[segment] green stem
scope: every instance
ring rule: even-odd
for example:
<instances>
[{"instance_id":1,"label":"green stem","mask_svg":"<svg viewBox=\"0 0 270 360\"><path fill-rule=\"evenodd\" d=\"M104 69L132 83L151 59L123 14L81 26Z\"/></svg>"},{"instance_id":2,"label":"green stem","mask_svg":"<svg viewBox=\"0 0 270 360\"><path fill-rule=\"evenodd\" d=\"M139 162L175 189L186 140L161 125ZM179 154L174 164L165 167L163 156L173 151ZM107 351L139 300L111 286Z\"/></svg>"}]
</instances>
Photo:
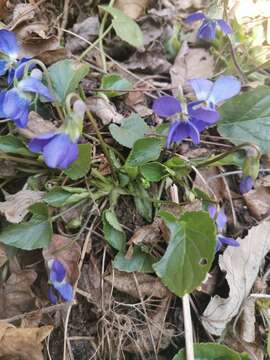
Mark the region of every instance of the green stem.
<instances>
[{"instance_id":1,"label":"green stem","mask_svg":"<svg viewBox=\"0 0 270 360\"><path fill-rule=\"evenodd\" d=\"M255 148L255 149L258 153L258 157L260 154L260 152L257 146L253 144L246 142L247 143L243 143L227 151L220 155L214 157L198 164L195 164L193 165L197 167L195 168L200 168L206 166L207 166L218 161L235 152L236 152L241 149L248 146Z\"/></svg>"},{"instance_id":2,"label":"green stem","mask_svg":"<svg viewBox=\"0 0 270 360\"><path fill-rule=\"evenodd\" d=\"M95 119L92 114L89 110L86 110L86 113L89 120L96 133L97 137L99 141L104 154L106 157L108 162L111 169L112 175L115 181L117 179L112 161L109 153L107 145L104 140L100 132L97 124Z\"/></svg>"},{"instance_id":3,"label":"green stem","mask_svg":"<svg viewBox=\"0 0 270 360\"><path fill-rule=\"evenodd\" d=\"M43 62L40 62L42 61L35 59L31 59L33 60L28 61L25 67L24 72L24 76L27 76L31 65L34 64L38 65L41 69L42 69L47 81L49 89L52 94L54 94L54 90L53 87L48 70L47 69ZM60 118L63 123L64 121L64 116L61 110L61 109L57 103L56 101L54 104L54 105Z\"/></svg>"},{"instance_id":4,"label":"green stem","mask_svg":"<svg viewBox=\"0 0 270 360\"><path fill-rule=\"evenodd\" d=\"M100 42L99 40L99 45L101 56L103 67L104 72L107 73L107 68L106 57L104 51L102 33L103 35L104 31L105 26L109 13L107 12L106 11L102 19L99 31L99 36ZM111 6L111 8L114 4L115 0L111 0L108 6Z\"/></svg>"},{"instance_id":5,"label":"green stem","mask_svg":"<svg viewBox=\"0 0 270 360\"><path fill-rule=\"evenodd\" d=\"M81 55L79 58L80 61L94 48L98 45L111 30L113 27L113 26L111 23L108 28L91 44ZM105 62L106 64L106 61Z\"/></svg>"},{"instance_id":6,"label":"green stem","mask_svg":"<svg viewBox=\"0 0 270 360\"><path fill-rule=\"evenodd\" d=\"M0 159L12 161L24 164L26 164L38 166L42 166L43 165L38 162L39 161L28 159L15 157L15 156L6 155L5 153L0 153Z\"/></svg>"}]
</instances>

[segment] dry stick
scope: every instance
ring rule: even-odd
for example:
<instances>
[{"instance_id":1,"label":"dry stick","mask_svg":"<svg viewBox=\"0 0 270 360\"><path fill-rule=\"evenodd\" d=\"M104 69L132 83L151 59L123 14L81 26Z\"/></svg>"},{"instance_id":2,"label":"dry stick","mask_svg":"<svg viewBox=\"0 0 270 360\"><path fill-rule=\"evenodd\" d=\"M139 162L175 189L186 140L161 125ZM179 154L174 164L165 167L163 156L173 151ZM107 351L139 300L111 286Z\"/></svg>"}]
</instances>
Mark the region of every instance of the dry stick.
<instances>
[{"instance_id":1,"label":"dry stick","mask_svg":"<svg viewBox=\"0 0 270 360\"><path fill-rule=\"evenodd\" d=\"M65 0L64 5L63 14L63 18L62 22L61 27L59 30L59 39L61 39L63 34L63 28L64 30L66 26L68 21L69 7L69 0Z\"/></svg>"},{"instance_id":2,"label":"dry stick","mask_svg":"<svg viewBox=\"0 0 270 360\"><path fill-rule=\"evenodd\" d=\"M185 294L182 298L183 310L184 321L185 337L185 342L186 356L187 360L194 360L194 356L193 337L193 330L191 314L189 298L189 294ZM171 195L171 197L174 202L179 204L178 190L176 184L172 185L170 189Z\"/></svg>"}]
</instances>

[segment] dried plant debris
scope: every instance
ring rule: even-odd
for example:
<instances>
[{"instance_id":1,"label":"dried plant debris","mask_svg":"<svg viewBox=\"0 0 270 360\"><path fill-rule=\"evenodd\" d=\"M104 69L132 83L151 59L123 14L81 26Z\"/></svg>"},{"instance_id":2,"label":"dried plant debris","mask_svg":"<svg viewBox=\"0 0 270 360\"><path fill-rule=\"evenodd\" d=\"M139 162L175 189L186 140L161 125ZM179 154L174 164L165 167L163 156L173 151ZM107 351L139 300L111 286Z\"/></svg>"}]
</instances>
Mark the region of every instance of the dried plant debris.
<instances>
[{"instance_id":1,"label":"dried plant debris","mask_svg":"<svg viewBox=\"0 0 270 360\"><path fill-rule=\"evenodd\" d=\"M266 255L270 249L270 222L267 220L254 227L253 227L245 238L236 240L240 243L240 247L236 249L230 247L225 250L223 255L219 256L219 265L222 271L226 272L226 278L230 290L229 297L225 299L216 295L211 300L204 312L202 322L206 330L215 335L220 336L228 323L238 314L243 303L248 297L256 279L257 275Z\"/></svg>"}]
</instances>

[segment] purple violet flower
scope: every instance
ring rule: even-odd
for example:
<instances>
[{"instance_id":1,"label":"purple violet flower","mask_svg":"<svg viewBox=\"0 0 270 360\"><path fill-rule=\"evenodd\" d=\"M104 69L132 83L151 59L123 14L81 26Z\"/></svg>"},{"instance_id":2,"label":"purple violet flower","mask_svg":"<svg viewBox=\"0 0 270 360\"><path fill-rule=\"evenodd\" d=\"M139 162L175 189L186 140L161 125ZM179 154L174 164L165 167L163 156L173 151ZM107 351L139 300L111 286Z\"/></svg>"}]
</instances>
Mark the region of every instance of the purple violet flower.
<instances>
[{"instance_id":1,"label":"purple violet flower","mask_svg":"<svg viewBox=\"0 0 270 360\"><path fill-rule=\"evenodd\" d=\"M252 177L250 176L245 176L241 179L239 189L241 194L243 194L247 193L251 190L254 185L254 181Z\"/></svg>"},{"instance_id":2,"label":"purple violet flower","mask_svg":"<svg viewBox=\"0 0 270 360\"><path fill-rule=\"evenodd\" d=\"M212 205L208 205L208 212L211 218L211 219L215 219L216 224L218 233L216 239L216 252L220 251L223 245L227 245L237 247L241 246L240 245L235 239L227 237L221 234L225 229L226 227L227 221L227 217L225 214L223 209L221 209L218 213L216 207Z\"/></svg>"},{"instance_id":3,"label":"purple violet flower","mask_svg":"<svg viewBox=\"0 0 270 360\"><path fill-rule=\"evenodd\" d=\"M225 20L221 19L211 19L207 17L201 12L197 12L190 15L186 18L186 22L189 24L196 21L201 21L202 19L202 23L198 30L197 37L200 39L207 41L212 41L215 39L216 35L216 29L218 25L219 27L224 34L232 34L233 32L232 28L231 27Z\"/></svg>"},{"instance_id":4,"label":"purple violet flower","mask_svg":"<svg viewBox=\"0 0 270 360\"><path fill-rule=\"evenodd\" d=\"M55 259L56 260L51 260L48 262L49 272L49 281L51 285L49 288L48 294L49 300L53 303L51 304L56 304L59 296L65 301L71 301L73 298L73 289L71 284L67 281L66 276L66 271L63 265L60 261Z\"/></svg>"},{"instance_id":5,"label":"purple violet flower","mask_svg":"<svg viewBox=\"0 0 270 360\"><path fill-rule=\"evenodd\" d=\"M187 105L187 114L182 114L182 119L177 120L173 122L170 127L169 132L167 139L167 147L170 147L173 142L180 142L186 138L190 137L195 144L199 144L200 140L200 133L206 128L214 124L218 121L219 117L219 113L215 110L210 108L201 107L201 101L197 102L192 102ZM154 101L153 107L153 111L159 116L163 117L167 117L179 114L179 118L182 111L182 107L180 101L176 98L172 96L163 96Z\"/></svg>"},{"instance_id":6,"label":"purple violet flower","mask_svg":"<svg viewBox=\"0 0 270 360\"><path fill-rule=\"evenodd\" d=\"M55 168L65 169L78 158L78 146L77 141L73 142L68 134L64 132L49 132L36 137L31 140L28 146L31 151L37 153L42 152L43 154L44 160L48 167Z\"/></svg>"},{"instance_id":7,"label":"purple violet flower","mask_svg":"<svg viewBox=\"0 0 270 360\"><path fill-rule=\"evenodd\" d=\"M200 78L189 80L187 84L190 84L194 91L196 95L198 101L202 101L206 102L207 107L215 109L217 105L225 100L229 99L233 97L239 93L241 89L241 83L236 77L232 76L228 76L220 75L215 82L206 79Z\"/></svg>"},{"instance_id":8,"label":"purple violet flower","mask_svg":"<svg viewBox=\"0 0 270 360\"><path fill-rule=\"evenodd\" d=\"M0 94L0 99L1 117L9 118L15 122L16 126L22 128L26 127L28 120L28 115L30 110L30 106L33 99L35 95L40 95L44 100L49 102L54 100L53 96L50 93L49 89L42 83L40 79L35 77L40 76L41 71L34 69L31 74L31 75L19 81L17 85L11 89L7 91Z\"/></svg>"},{"instance_id":9,"label":"purple violet flower","mask_svg":"<svg viewBox=\"0 0 270 360\"><path fill-rule=\"evenodd\" d=\"M8 73L8 84L11 84L15 76L19 80L23 75L23 73L26 63L32 58L28 57L24 57L19 60L19 52L20 48L15 33L4 29L0 30L0 50L2 57L0 60L0 77ZM30 70L36 66L33 64L30 66Z\"/></svg>"}]
</instances>

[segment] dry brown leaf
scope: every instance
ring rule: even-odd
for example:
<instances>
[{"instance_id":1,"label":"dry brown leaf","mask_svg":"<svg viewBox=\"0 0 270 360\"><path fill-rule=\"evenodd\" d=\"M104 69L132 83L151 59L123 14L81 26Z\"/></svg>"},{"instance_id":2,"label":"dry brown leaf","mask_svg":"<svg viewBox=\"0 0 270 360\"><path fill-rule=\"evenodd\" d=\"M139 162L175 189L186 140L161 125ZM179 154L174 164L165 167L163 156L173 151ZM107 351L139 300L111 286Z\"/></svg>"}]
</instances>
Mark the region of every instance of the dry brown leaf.
<instances>
[{"instance_id":1,"label":"dry brown leaf","mask_svg":"<svg viewBox=\"0 0 270 360\"><path fill-rule=\"evenodd\" d=\"M99 27L100 25L98 16L90 16L92 17L88 17L84 20L73 25L72 32L91 42L95 39L99 32ZM73 36L68 36L66 43L66 47L72 51L74 53L82 50L88 47L89 46L85 41Z\"/></svg>"},{"instance_id":2,"label":"dry brown leaf","mask_svg":"<svg viewBox=\"0 0 270 360\"><path fill-rule=\"evenodd\" d=\"M162 221L160 218L156 218L152 224L143 226L136 231L128 242L129 245L134 244L132 245L137 245L142 243L145 244L154 244L158 242L160 240L161 236L161 232L160 228Z\"/></svg>"},{"instance_id":3,"label":"dry brown leaf","mask_svg":"<svg viewBox=\"0 0 270 360\"><path fill-rule=\"evenodd\" d=\"M18 132L22 135L29 139L33 139L32 138L47 132L56 131L56 127L53 125L51 121L45 120L38 114L36 112L32 111L29 114L29 119L26 128L18 128Z\"/></svg>"},{"instance_id":4,"label":"dry brown leaf","mask_svg":"<svg viewBox=\"0 0 270 360\"><path fill-rule=\"evenodd\" d=\"M122 11L128 16L136 20L138 18L144 13L149 4L150 0L117 0L115 6Z\"/></svg>"},{"instance_id":5,"label":"dry brown leaf","mask_svg":"<svg viewBox=\"0 0 270 360\"><path fill-rule=\"evenodd\" d=\"M43 38L45 39L39 38L27 38L27 41L23 41L21 44L20 51L20 56L26 56L37 57L47 51L57 50L60 47L59 40L56 36L51 36L48 38Z\"/></svg>"},{"instance_id":6,"label":"dry brown leaf","mask_svg":"<svg viewBox=\"0 0 270 360\"><path fill-rule=\"evenodd\" d=\"M26 21L28 21L34 19L35 15L36 9L33 5L29 4L20 3L16 5L13 11L13 15L12 24L10 25L10 29L13 30L20 24Z\"/></svg>"},{"instance_id":7,"label":"dry brown leaf","mask_svg":"<svg viewBox=\"0 0 270 360\"><path fill-rule=\"evenodd\" d=\"M73 57L72 56L71 52L66 48L58 48L56 49L50 50L46 50L37 55L36 58L44 63L44 64L48 66L58 61L63 60L69 58Z\"/></svg>"},{"instance_id":8,"label":"dry brown leaf","mask_svg":"<svg viewBox=\"0 0 270 360\"><path fill-rule=\"evenodd\" d=\"M108 282L104 282L103 287L102 286L102 275L95 258L91 255L89 262L83 266L82 273L79 282L79 286L83 291L87 292L88 298L95 306L97 306L98 310L104 309L108 309L111 301L111 296L110 298L111 290L111 286Z\"/></svg>"},{"instance_id":9,"label":"dry brown leaf","mask_svg":"<svg viewBox=\"0 0 270 360\"><path fill-rule=\"evenodd\" d=\"M1 166L0 178L14 177L16 176L18 171L16 163L12 162L14 161L4 160L0 160L0 168Z\"/></svg>"},{"instance_id":10,"label":"dry brown leaf","mask_svg":"<svg viewBox=\"0 0 270 360\"><path fill-rule=\"evenodd\" d=\"M123 116L117 112L113 104L112 104L106 99L102 97L90 97L86 99L86 104L91 112L101 120L104 125L107 125L111 123L111 122L120 124L123 118Z\"/></svg>"},{"instance_id":11,"label":"dry brown leaf","mask_svg":"<svg viewBox=\"0 0 270 360\"><path fill-rule=\"evenodd\" d=\"M159 298L163 298L168 295L168 291L158 278L155 277L148 274L140 273L136 273L136 275L142 297L149 297L151 296ZM136 284L132 273L121 272L114 269L114 274L111 274L105 277L105 281L109 282L112 286L118 290L118 291L123 292L137 299L141 298L140 297L136 288Z\"/></svg>"},{"instance_id":12,"label":"dry brown leaf","mask_svg":"<svg viewBox=\"0 0 270 360\"><path fill-rule=\"evenodd\" d=\"M142 117L144 117L149 116L153 114L153 110L148 107L147 104L146 97L143 91L138 88L138 91L133 91L128 93L127 97L125 99L125 103L129 106L137 113ZM145 84L142 85L145 91Z\"/></svg>"},{"instance_id":13,"label":"dry brown leaf","mask_svg":"<svg viewBox=\"0 0 270 360\"><path fill-rule=\"evenodd\" d=\"M255 298L253 298L249 297L245 302L241 318L241 338L246 342L250 343L254 343L255 341L255 324L256 320L255 315Z\"/></svg>"},{"instance_id":14,"label":"dry brown leaf","mask_svg":"<svg viewBox=\"0 0 270 360\"><path fill-rule=\"evenodd\" d=\"M43 360L42 350L42 346L41 342L50 334L53 329L53 326L45 326L38 328L17 328L10 324L4 322L0 322L0 358L4 360Z\"/></svg>"},{"instance_id":15,"label":"dry brown leaf","mask_svg":"<svg viewBox=\"0 0 270 360\"><path fill-rule=\"evenodd\" d=\"M138 71L143 71L149 73L157 73L161 74L163 73L167 73L171 67L171 63L167 60L164 48L161 48L158 43L155 48L153 47L143 52L135 52L129 59L125 64L128 69L133 71L137 70Z\"/></svg>"},{"instance_id":16,"label":"dry brown leaf","mask_svg":"<svg viewBox=\"0 0 270 360\"><path fill-rule=\"evenodd\" d=\"M188 80L195 78L211 78L214 74L214 58L209 52L202 48L196 48L192 49L188 47L187 43L184 43L178 54L176 58L173 66L171 67L170 74L172 82L172 86L176 88L180 85L184 86Z\"/></svg>"},{"instance_id":17,"label":"dry brown leaf","mask_svg":"<svg viewBox=\"0 0 270 360\"><path fill-rule=\"evenodd\" d=\"M214 193L217 199L217 200L221 200L225 198L227 193L226 190L224 183L221 177L212 179L210 178L214 177L219 174L219 172L218 168L214 167L210 167L208 168L204 168L199 170L199 173L196 174L196 177L194 182L194 186L199 188L213 198Z\"/></svg>"},{"instance_id":18,"label":"dry brown leaf","mask_svg":"<svg viewBox=\"0 0 270 360\"><path fill-rule=\"evenodd\" d=\"M220 336L228 323L238 314L241 306L248 297L252 287L255 281L262 262L270 249L270 221L265 221L257 226L252 228L246 237L242 239L238 238L237 240L240 244L239 248L228 247L219 258L219 263L220 269L226 273L226 279L230 289L229 298L222 298L216 295L211 300L204 312L202 322L206 330L212 334Z\"/></svg>"},{"instance_id":19,"label":"dry brown leaf","mask_svg":"<svg viewBox=\"0 0 270 360\"><path fill-rule=\"evenodd\" d=\"M61 235L53 234L51 241L48 247L43 249L43 256L46 261L48 261L52 259L56 259L60 261L64 266L67 273L67 277L70 283L74 284L77 279L79 275L79 270L78 265L80 257L81 250L79 245L74 241L68 238Z\"/></svg>"},{"instance_id":20,"label":"dry brown leaf","mask_svg":"<svg viewBox=\"0 0 270 360\"><path fill-rule=\"evenodd\" d=\"M263 186L260 186L255 189L248 192L243 195L244 198L248 208L250 212L257 220L261 220L264 217L269 214L270 208L270 188L268 185L267 187Z\"/></svg>"},{"instance_id":21,"label":"dry brown leaf","mask_svg":"<svg viewBox=\"0 0 270 360\"><path fill-rule=\"evenodd\" d=\"M7 220L12 223L20 223L26 215L30 206L36 203L41 201L45 193L40 191L22 190L17 193L12 195L6 195L6 201L0 203L0 213L4 214Z\"/></svg>"},{"instance_id":22,"label":"dry brown leaf","mask_svg":"<svg viewBox=\"0 0 270 360\"><path fill-rule=\"evenodd\" d=\"M37 277L36 271L31 270L22 270L24 271L17 272L12 273L5 284L0 287L0 317L1 319L14 316L20 314L33 310L35 306L35 297L31 289L31 285L33 284Z\"/></svg>"},{"instance_id":23,"label":"dry brown leaf","mask_svg":"<svg viewBox=\"0 0 270 360\"><path fill-rule=\"evenodd\" d=\"M5 248L3 244L0 244L0 267L2 267L8 260L8 259Z\"/></svg>"},{"instance_id":24,"label":"dry brown leaf","mask_svg":"<svg viewBox=\"0 0 270 360\"><path fill-rule=\"evenodd\" d=\"M7 0L0 0L0 20L4 20L6 17L8 13Z\"/></svg>"}]
</instances>

